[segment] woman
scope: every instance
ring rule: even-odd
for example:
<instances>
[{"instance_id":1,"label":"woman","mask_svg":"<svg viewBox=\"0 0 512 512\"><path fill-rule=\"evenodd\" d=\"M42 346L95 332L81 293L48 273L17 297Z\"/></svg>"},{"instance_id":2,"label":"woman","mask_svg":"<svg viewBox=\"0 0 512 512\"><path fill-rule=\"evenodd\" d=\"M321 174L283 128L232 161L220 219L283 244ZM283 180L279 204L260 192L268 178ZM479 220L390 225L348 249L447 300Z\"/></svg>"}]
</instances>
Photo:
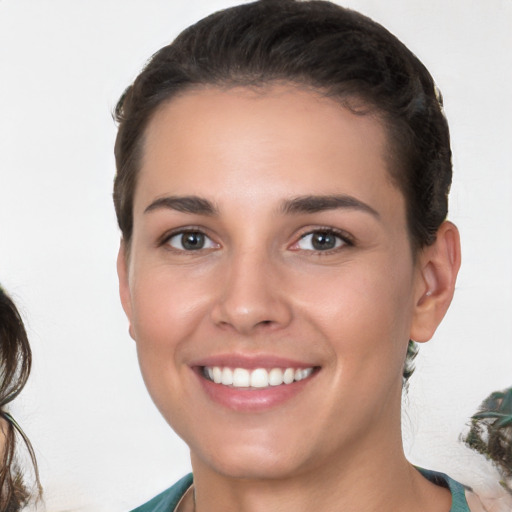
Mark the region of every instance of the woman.
<instances>
[{"instance_id":1,"label":"woman","mask_svg":"<svg viewBox=\"0 0 512 512\"><path fill-rule=\"evenodd\" d=\"M27 448L34 467L36 483L38 487L38 496L41 491L35 456L30 442L11 415L6 411L6 406L17 397L25 385L31 370L31 351L22 320L14 304L0 286L0 365L1 369L0 390L0 450L2 462L0 468L0 511L15 512L21 510L30 501L31 495L23 480L23 471L18 465L15 457L16 439L17 434L22 438Z\"/></svg>"},{"instance_id":2,"label":"woman","mask_svg":"<svg viewBox=\"0 0 512 512\"><path fill-rule=\"evenodd\" d=\"M445 475L413 468L404 457L400 427L402 379L410 374L411 341L428 342L449 307L461 259L457 227L445 220L452 171L449 135L439 92L425 67L394 36L368 18L330 3L329 2L262 1L218 12L184 31L172 44L160 50L122 97L116 110L119 129L115 148L117 169L114 198L122 239L118 262L121 298L147 387L162 415L190 447L193 474L136 511L299 510L468 511L463 487Z\"/></svg>"}]
</instances>

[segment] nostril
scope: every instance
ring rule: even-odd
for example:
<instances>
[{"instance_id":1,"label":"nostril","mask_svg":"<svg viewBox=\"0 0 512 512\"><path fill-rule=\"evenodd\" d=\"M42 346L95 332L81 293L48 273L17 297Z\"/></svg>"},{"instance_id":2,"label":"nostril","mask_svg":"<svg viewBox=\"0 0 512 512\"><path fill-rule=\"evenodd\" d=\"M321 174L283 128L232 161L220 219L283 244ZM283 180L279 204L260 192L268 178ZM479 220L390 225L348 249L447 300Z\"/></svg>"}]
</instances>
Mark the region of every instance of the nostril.
<instances>
[{"instance_id":1,"label":"nostril","mask_svg":"<svg viewBox=\"0 0 512 512\"><path fill-rule=\"evenodd\" d=\"M246 283L242 280L238 280L235 284L227 286L213 301L210 314L214 324L225 329L229 326L242 333L249 333L254 329L267 331L285 327L291 321L292 313L286 298L273 296L273 291L268 287L258 287L250 283Z\"/></svg>"}]
</instances>

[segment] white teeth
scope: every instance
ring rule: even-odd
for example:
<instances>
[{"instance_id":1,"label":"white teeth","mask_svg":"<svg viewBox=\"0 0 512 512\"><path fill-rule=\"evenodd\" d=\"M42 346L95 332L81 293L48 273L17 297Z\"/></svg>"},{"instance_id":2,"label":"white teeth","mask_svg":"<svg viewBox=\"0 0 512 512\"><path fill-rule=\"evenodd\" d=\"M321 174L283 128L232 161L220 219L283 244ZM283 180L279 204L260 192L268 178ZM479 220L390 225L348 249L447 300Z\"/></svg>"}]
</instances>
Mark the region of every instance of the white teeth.
<instances>
[{"instance_id":1,"label":"white teeth","mask_svg":"<svg viewBox=\"0 0 512 512\"><path fill-rule=\"evenodd\" d=\"M222 378L221 383L224 385L232 385L233 383L233 372L230 368L226 367L222 369Z\"/></svg>"},{"instance_id":2,"label":"white teeth","mask_svg":"<svg viewBox=\"0 0 512 512\"><path fill-rule=\"evenodd\" d=\"M203 374L206 378L218 384L240 388L265 388L271 386L278 386L284 384L289 384L303 380L309 377L313 371L313 367L305 368L288 368L284 369L278 368L273 368L269 370L263 368L259 368L252 370L241 368L219 367L216 366L212 367L204 367Z\"/></svg>"},{"instance_id":3,"label":"white teeth","mask_svg":"<svg viewBox=\"0 0 512 512\"><path fill-rule=\"evenodd\" d=\"M213 367L212 369L213 377L213 381L218 384L220 384L222 381L222 372L221 368L217 367Z\"/></svg>"},{"instance_id":4,"label":"white teeth","mask_svg":"<svg viewBox=\"0 0 512 512\"><path fill-rule=\"evenodd\" d=\"M269 383L269 375L266 369L259 368L261 369L256 369L252 371L250 379L250 383L251 387L261 388L268 387Z\"/></svg>"},{"instance_id":5,"label":"white teeth","mask_svg":"<svg viewBox=\"0 0 512 512\"><path fill-rule=\"evenodd\" d=\"M233 387L249 387L251 378L249 371L246 369L240 368L236 368L233 372Z\"/></svg>"},{"instance_id":6,"label":"white teeth","mask_svg":"<svg viewBox=\"0 0 512 512\"><path fill-rule=\"evenodd\" d=\"M271 386L275 386L283 384L283 371L279 368L273 368L269 373L269 383Z\"/></svg>"},{"instance_id":7,"label":"white teeth","mask_svg":"<svg viewBox=\"0 0 512 512\"><path fill-rule=\"evenodd\" d=\"M287 368L284 372L283 377L283 381L285 384L289 384L293 382L294 380L295 374L295 370L292 368Z\"/></svg>"},{"instance_id":8,"label":"white teeth","mask_svg":"<svg viewBox=\"0 0 512 512\"><path fill-rule=\"evenodd\" d=\"M308 368L306 369L297 369L295 372L295 381L299 381L304 379L310 376L312 372L312 368Z\"/></svg>"}]
</instances>

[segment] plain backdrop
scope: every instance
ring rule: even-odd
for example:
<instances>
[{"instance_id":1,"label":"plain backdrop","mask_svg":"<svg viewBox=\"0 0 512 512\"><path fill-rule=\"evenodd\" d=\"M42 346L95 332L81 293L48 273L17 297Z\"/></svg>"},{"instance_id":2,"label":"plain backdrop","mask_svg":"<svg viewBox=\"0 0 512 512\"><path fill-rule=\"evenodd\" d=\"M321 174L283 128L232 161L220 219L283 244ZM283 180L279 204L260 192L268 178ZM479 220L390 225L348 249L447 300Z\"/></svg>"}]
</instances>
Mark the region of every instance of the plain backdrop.
<instances>
[{"instance_id":1,"label":"plain backdrop","mask_svg":"<svg viewBox=\"0 0 512 512\"><path fill-rule=\"evenodd\" d=\"M30 382L13 411L36 447L48 511L126 511L164 489L189 470L188 450L161 418L146 393L137 365L135 350L118 298L115 261L119 238L111 198L114 171L113 146L116 128L110 114L117 100L151 54L200 17L236 2L221 0L0 0L0 281L14 297L26 321L34 353L34 366ZM482 462L457 440L476 407L489 392L512 385L512 95L509 88L512 81L512 0L346 0L345 5L358 9L388 27L425 62L442 90L453 139L454 169L450 219L457 223L462 233L463 261L454 302L435 338L422 347L407 400L404 422L407 452L414 463L444 471L466 482L478 477Z\"/></svg>"}]
</instances>

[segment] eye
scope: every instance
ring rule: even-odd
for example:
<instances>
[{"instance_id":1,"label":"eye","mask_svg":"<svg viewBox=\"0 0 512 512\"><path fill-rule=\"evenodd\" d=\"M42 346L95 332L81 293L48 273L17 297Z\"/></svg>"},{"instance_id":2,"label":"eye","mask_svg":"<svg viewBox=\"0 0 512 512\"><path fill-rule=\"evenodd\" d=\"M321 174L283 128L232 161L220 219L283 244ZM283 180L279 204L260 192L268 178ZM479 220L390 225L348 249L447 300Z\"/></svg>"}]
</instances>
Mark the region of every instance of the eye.
<instances>
[{"instance_id":1,"label":"eye","mask_svg":"<svg viewBox=\"0 0 512 512\"><path fill-rule=\"evenodd\" d=\"M292 248L293 249L312 251L328 251L336 249L344 245L350 245L350 242L346 238L332 230L316 230L302 236Z\"/></svg>"},{"instance_id":2,"label":"eye","mask_svg":"<svg viewBox=\"0 0 512 512\"><path fill-rule=\"evenodd\" d=\"M184 231L175 234L169 237L166 242L168 245L175 249L183 251L196 251L204 249L218 248L218 244L212 241L210 238L200 231L190 231Z\"/></svg>"}]
</instances>

